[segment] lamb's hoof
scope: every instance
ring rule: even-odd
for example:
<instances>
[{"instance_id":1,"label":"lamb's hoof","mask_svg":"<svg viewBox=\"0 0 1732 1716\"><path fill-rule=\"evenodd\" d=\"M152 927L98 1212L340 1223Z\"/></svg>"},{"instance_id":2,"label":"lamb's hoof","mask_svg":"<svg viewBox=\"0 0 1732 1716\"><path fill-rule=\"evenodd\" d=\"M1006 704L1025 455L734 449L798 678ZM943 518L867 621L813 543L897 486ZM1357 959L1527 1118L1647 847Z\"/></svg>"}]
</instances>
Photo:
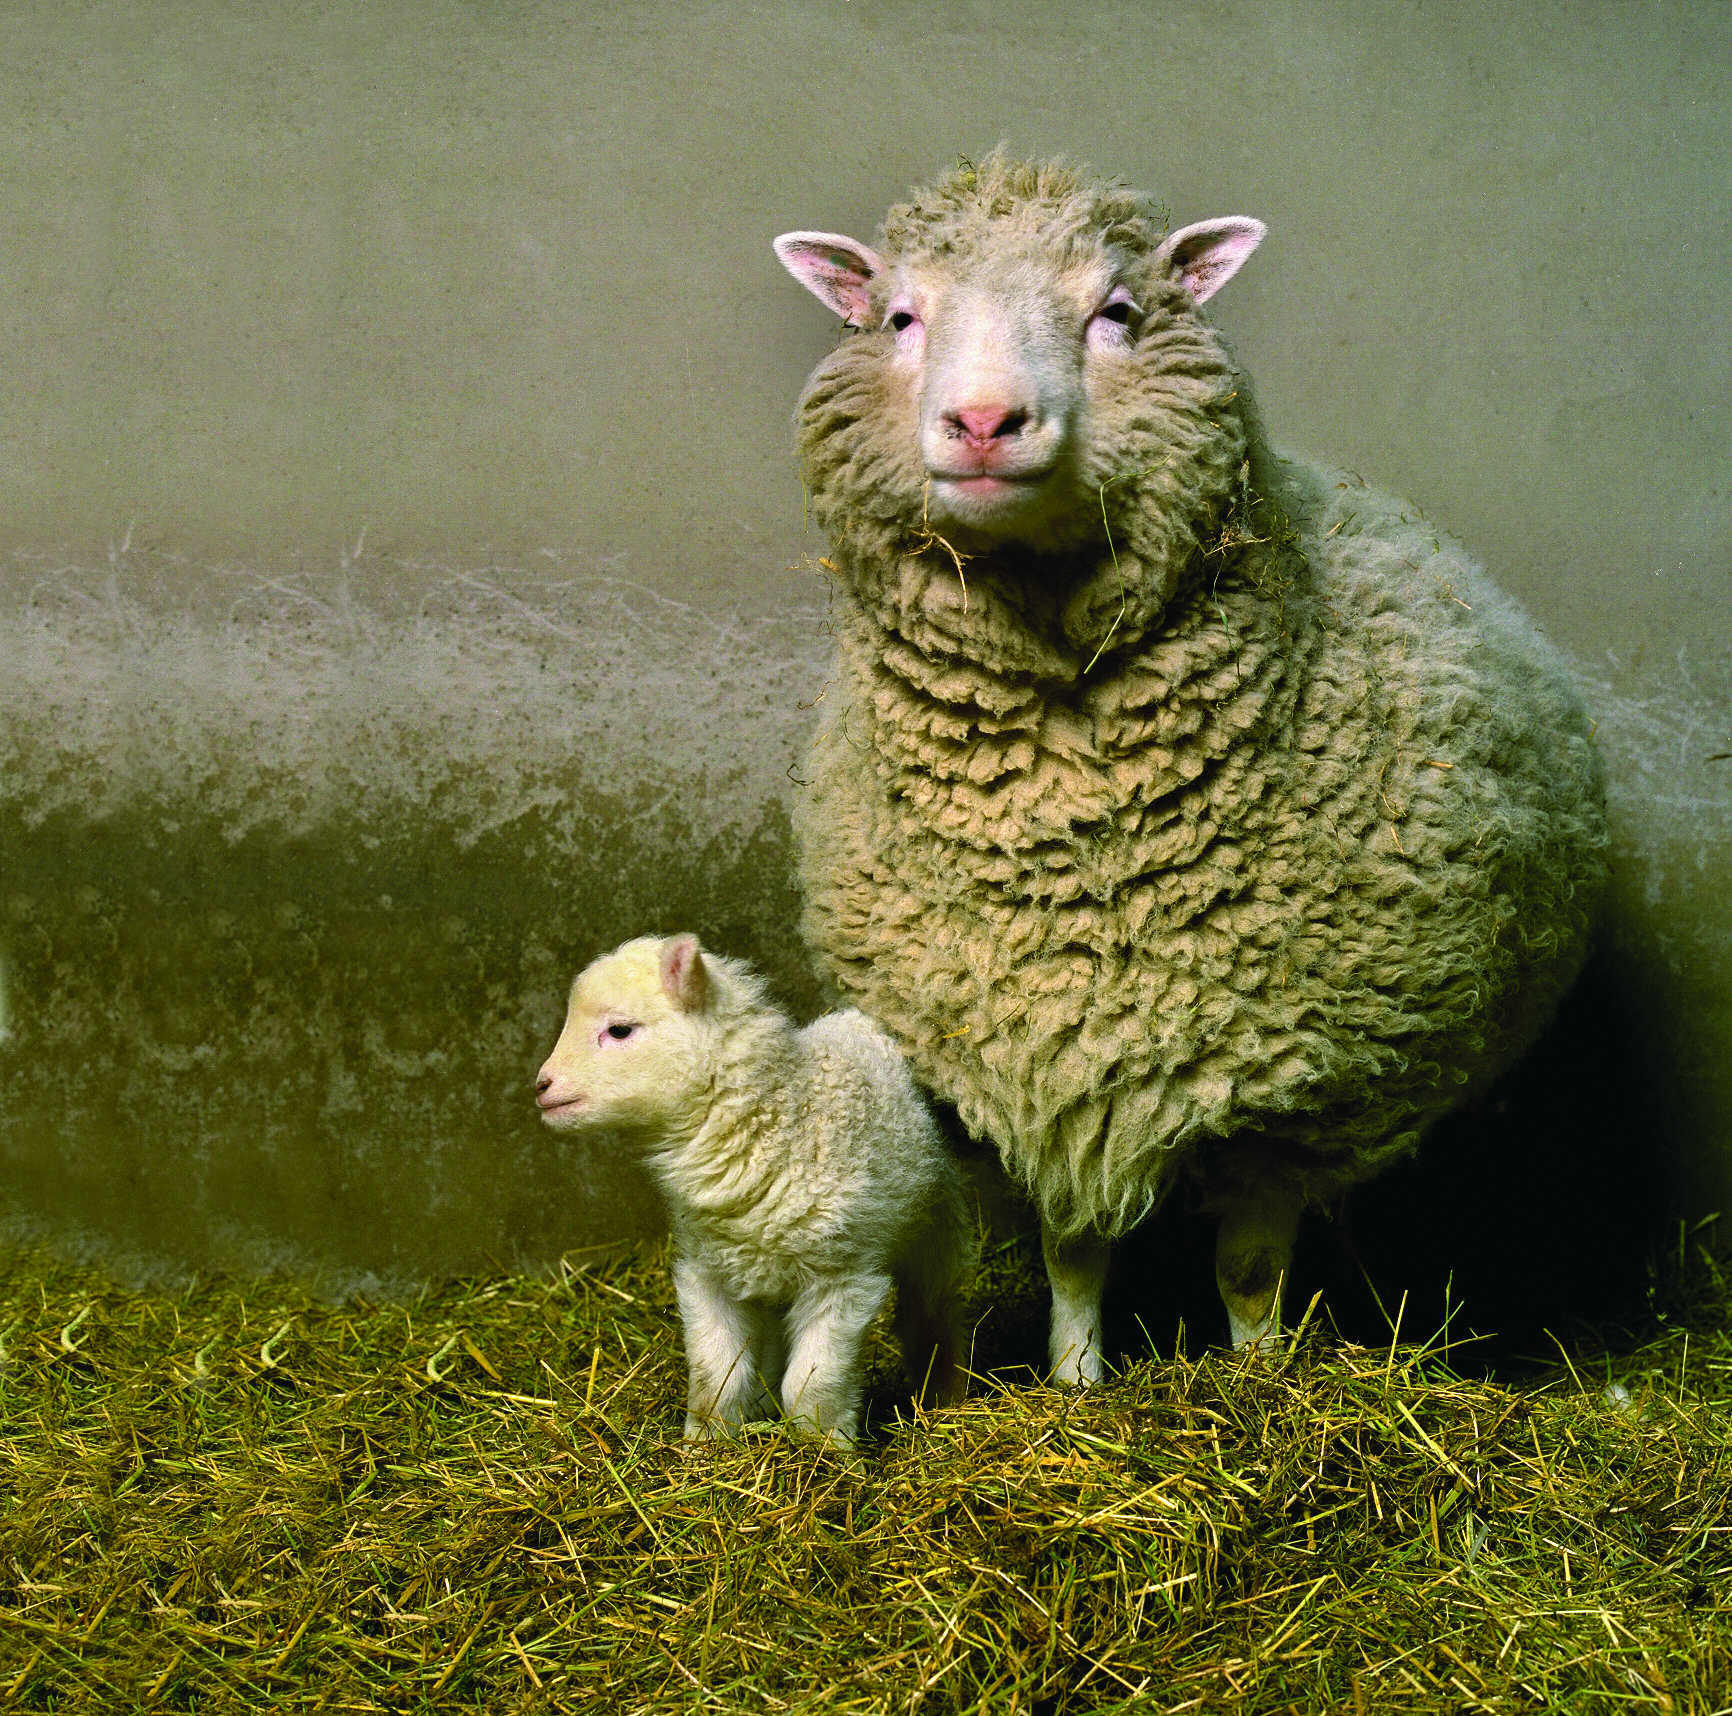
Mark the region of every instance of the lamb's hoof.
<instances>
[{"instance_id":1,"label":"lamb's hoof","mask_svg":"<svg viewBox=\"0 0 1732 1716\"><path fill-rule=\"evenodd\" d=\"M847 1455L857 1455L856 1421L851 1418L845 1422L834 1422L827 1427L811 1417L795 1416L787 1421L787 1426L800 1441L822 1448L826 1451Z\"/></svg>"},{"instance_id":2,"label":"lamb's hoof","mask_svg":"<svg viewBox=\"0 0 1732 1716\"><path fill-rule=\"evenodd\" d=\"M740 1432L739 1427L722 1419L688 1414L683 1435L688 1442L704 1442L736 1439Z\"/></svg>"}]
</instances>

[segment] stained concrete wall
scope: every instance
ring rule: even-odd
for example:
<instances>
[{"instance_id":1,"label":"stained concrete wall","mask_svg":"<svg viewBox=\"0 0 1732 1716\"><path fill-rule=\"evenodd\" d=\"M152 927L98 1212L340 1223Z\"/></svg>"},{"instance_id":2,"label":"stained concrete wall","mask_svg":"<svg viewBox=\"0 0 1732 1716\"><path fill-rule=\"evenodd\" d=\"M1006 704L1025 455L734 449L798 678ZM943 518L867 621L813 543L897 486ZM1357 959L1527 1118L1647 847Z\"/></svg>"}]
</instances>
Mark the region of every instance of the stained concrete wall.
<instances>
[{"instance_id":1,"label":"stained concrete wall","mask_svg":"<svg viewBox=\"0 0 1732 1716\"><path fill-rule=\"evenodd\" d=\"M1003 137L1025 152L1068 152L1159 193L1177 221L1243 211L1269 221L1272 237L1217 304L1281 441L1407 493L1480 554L1579 663L1610 765L1619 872L1600 979L1631 1123L1630 1171L1693 1216L1732 1198L1732 581L1728 571L1730 10L1701 4L1508 8L1374 0L1100 6L791 0L757 6L15 0L0 25L0 1101L0 1196L10 1228L134 1267L293 1267L353 1282L536 1258L653 1219L641 1185L609 1151L549 1146L521 1103L572 965L628 933L687 924L767 963L796 1007L817 1003L793 933L785 822L826 644L789 448L792 399L834 330L768 255L770 236L795 225L869 232L905 186Z\"/></svg>"}]
</instances>

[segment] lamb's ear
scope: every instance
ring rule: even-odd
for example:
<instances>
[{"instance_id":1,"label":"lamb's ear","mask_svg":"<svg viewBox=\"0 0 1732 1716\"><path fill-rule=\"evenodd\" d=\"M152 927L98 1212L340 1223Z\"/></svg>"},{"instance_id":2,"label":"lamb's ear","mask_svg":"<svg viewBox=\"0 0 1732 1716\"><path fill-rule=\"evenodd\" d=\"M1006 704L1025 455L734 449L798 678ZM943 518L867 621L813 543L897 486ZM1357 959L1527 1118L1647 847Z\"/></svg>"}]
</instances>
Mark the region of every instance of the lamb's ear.
<instances>
[{"instance_id":1,"label":"lamb's ear","mask_svg":"<svg viewBox=\"0 0 1732 1716\"><path fill-rule=\"evenodd\" d=\"M671 1003L682 1012L702 1011L709 999L710 980L698 940L693 934L682 934L669 939L663 946L660 957L660 976L663 989Z\"/></svg>"},{"instance_id":2,"label":"lamb's ear","mask_svg":"<svg viewBox=\"0 0 1732 1716\"><path fill-rule=\"evenodd\" d=\"M869 283L885 267L880 257L868 247L844 235L814 231L792 231L773 240L775 255L796 279L852 326L863 326L869 302Z\"/></svg>"},{"instance_id":3,"label":"lamb's ear","mask_svg":"<svg viewBox=\"0 0 1732 1716\"><path fill-rule=\"evenodd\" d=\"M1251 217L1221 217L1188 225L1170 234L1156 251L1156 264L1180 280L1196 303L1202 304L1228 282L1262 241L1268 228L1261 222Z\"/></svg>"}]
</instances>

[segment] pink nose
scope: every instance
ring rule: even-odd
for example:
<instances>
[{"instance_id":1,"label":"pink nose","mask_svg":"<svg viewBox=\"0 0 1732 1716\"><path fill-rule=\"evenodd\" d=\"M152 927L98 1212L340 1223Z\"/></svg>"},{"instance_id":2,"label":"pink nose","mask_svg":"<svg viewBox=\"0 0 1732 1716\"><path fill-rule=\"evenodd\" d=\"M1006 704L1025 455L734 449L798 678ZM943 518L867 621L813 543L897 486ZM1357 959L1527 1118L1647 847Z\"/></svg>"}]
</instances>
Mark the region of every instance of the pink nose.
<instances>
[{"instance_id":1,"label":"pink nose","mask_svg":"<svg viewBox=\"0 0 1732 1716\"><path fill-rule=\"evenodd\" d=\"M984 447L994 440L1015 435L1026 425L1028 415L1025 410L993 404L955 410L948 414L949 420L962 431L963 438L975 446Z\"/></svg>"}]
</instances>

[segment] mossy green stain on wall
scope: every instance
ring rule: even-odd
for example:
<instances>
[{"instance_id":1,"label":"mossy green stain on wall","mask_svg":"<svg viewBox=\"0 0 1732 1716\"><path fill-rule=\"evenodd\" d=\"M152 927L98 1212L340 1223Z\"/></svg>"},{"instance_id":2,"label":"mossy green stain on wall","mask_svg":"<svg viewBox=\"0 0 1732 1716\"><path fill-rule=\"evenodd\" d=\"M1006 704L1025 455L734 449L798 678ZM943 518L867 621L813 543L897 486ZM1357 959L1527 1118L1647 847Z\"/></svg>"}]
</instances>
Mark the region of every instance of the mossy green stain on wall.
<instances>
[{"instance_id":1,"label":"mossy green stain on wall","mask_svg":"<svg viewBox=\"0 0 1732 1716\"><path fill-rule=\"evenodd\" d=\"M945 13L774 0L752 16L691 7L222 0L22 0L5 11L0 156L0 792L0 1212L73 1248L153 1266L295 1267L357 1280L531 1257L650 1207L580 1198L604 1168L556 1156L516 1100L556 1028L563 982L603 944L666 922L763 961L797 1008L817 1006L795 944L784 818L828 647L790 447L793 400L836 327L773 262L768 239L796 226L871 236L886 202L1002 136L1027 153L1067 152L1156 192L1180 222L1240 211L1271 222L1260 257L1211 308L1256 376L1275 439L1411 496L1464 541L1588 671L1620 844L1606 947L1634 996L1655 1122L1634 1172L1687 1158L1688 1206L1704 1213L1732 1197L1732 942L1728 742L1727 248L1724 91L1732 11L1675 0L1628 15L1416 8L1402 0L1282 0L1265 8L1087 11L1024 0ZM759 647L718 615L787 615L800 636ZM635 586L635 619L584 594L606 580ZM1207 85L1211 122L1149 92ZM1652 268L1656 226L1677 236L1664 280Z\"/></svg>"},{"instance_id":2,"label":"mossy green stain on wall","mask_svg":"<svg viewBox=\"0 0 1732 1716\"><path fill-rule=\"evenodd\" d=\"M614 1139L575 1143L544 1131L533 1104L533 1073L557 1036L570 977L587 958L632 932L687 928L762 965L791 1005L813 1012L818 998L796 943L776 929L795 920L786 820L772 811L757 828L704 835L664 808L646 829L626 799L592 806L601 823L645 836L599 889L548 831L520 822L459 854L434 822L363 854L364 824L333 822L318 840L221 842L207 826L166 850L143 816L119 817L95 828L66 817L0 843L7 889L2 923L14 1033L0 1055L0 1151L11 1227L136 1272L285 1269L340 1285L401 1287L425 1277L487 1269L490 1258L533 1268L573 1246L660 1228L659 1208L628 1152Z\"/></svg>"}]
</instances>

